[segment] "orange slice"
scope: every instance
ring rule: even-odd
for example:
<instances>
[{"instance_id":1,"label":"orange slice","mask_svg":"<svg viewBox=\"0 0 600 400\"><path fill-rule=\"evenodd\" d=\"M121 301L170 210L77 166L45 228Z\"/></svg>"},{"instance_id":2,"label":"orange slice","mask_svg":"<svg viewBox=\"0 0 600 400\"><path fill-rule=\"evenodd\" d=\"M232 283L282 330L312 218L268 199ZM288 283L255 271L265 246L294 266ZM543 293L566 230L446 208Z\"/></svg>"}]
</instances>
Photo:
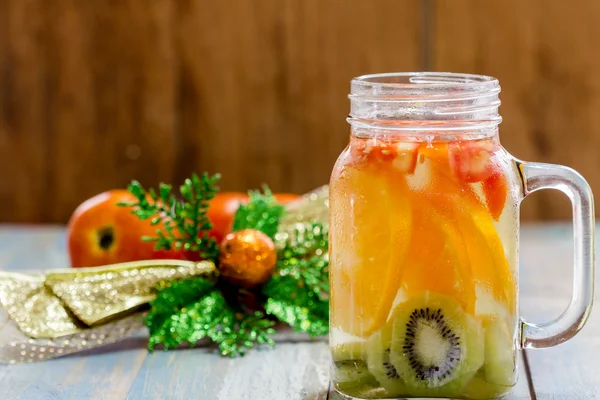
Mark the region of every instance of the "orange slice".
<instances>
[{"instance_id":1,"label":"orange slice","mask_svg":"<svg viewBox=\"0 0 600 400\"><path fill-rule=\"evenodd\" d=\"M477 195L469 185L455 179L448 169L448 162L441 155L444 150L434 153L430 159L430 185L425 189L432 205L447 218L456 222L458 231L465 241L475 284L481 289L488 291L500 302L513 311L516 304L516 285L500 238L494 225L492 217Z\"/></svg>"},{"instance_id":2,"label":"orange slice","mask_svg":"<svg viewBox=\"0 0 600 400\"><path fill-rule=\"evenodd\" d=\"M403 174L396 173L390 168L383 170L381 166L366 165L359 168L347 167L333 180L330 189L330 263L331 285L331 319L332 327L337 327L348 333L359 336L366 336L379 329L386 321L399 288L409 246L412 224L411 206L408 187Z\"/></svg>"},{"instance_id":3,"label":"orange slice","mask_svg":"<svg viewBox=\"0 0 600 400\"><path fill-rule=\"evenodd\" d=\"M474 313L476 296L469 258L467 252L467 246L463 237L458 230L455 223L437 210L424 195L414 193L415 205L413 213L413 231L411 245L403 278L403 286L408 297L412 295L426 290L449 296L456 299L467 312Z\"/></svg>"},{"instance_id":4,"label":"orange slice","mask_svg":"<svg viewBox=\"0 0 600 400\"><path fill-rule=\"evenodd\" d=\"M478 262L478 273L474 274L476 283L491 293L498 301L506 306L512 312L516 312L516 286L515 279L505 254L504 247L489 214L484 210L471 208L469 212L463 213L462 218L464 225L463 235L470 237L469 250L470 257Z\"/></svg>"}]
</instances>

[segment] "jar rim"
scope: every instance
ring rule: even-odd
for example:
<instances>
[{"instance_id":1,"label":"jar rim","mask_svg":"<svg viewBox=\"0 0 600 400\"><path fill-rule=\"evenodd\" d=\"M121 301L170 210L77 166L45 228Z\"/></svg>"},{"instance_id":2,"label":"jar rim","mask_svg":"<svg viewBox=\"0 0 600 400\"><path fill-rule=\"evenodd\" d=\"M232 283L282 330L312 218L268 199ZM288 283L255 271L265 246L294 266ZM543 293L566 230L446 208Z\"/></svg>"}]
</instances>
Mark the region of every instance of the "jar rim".
<instances>
[{"instance_id":1,"label":"jar rim","mask_svg":"<svg viewBox=\"0 0 600 400\"><path fill-rule=\"evenodd\" d=\"M391 88L406 89L420 89L435 88L440 89L458 87L488 86L493 87L498 85L498 79L491 76L464 73L442 72L395 72L391 73L380 73L363 75L356 77L351 80L352 85L358 87L370 87L374 86Z\"/></svg>"}]
</instances>

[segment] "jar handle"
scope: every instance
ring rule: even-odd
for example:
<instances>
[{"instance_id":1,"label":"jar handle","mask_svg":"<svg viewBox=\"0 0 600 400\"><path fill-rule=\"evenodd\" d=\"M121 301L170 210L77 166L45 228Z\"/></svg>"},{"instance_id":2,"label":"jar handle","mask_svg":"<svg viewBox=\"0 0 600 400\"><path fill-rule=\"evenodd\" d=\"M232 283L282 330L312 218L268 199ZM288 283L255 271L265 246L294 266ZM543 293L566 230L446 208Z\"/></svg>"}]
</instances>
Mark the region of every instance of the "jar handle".
<instances>
[{"instance_id":1,"label":"jar handle","mask_svg":"<svg viewBox=\"0 0 600 400\"><path fill-rule=\"evenodd\" d=\"M536 324L521 320L521 344L523 348L543 348L555 346L573 337L584 325L589 317L593 302L594 284L594 234L595 224L593 195L589 185L579 173L572 169L564 166L540 163L526 163L518 162L524 185L524 197L540 189L553 189L561 191L568 196L572 204L574 241L574 274L572 298L566 310L557 318L551 322Z\"/></svg>"}]
</instances>

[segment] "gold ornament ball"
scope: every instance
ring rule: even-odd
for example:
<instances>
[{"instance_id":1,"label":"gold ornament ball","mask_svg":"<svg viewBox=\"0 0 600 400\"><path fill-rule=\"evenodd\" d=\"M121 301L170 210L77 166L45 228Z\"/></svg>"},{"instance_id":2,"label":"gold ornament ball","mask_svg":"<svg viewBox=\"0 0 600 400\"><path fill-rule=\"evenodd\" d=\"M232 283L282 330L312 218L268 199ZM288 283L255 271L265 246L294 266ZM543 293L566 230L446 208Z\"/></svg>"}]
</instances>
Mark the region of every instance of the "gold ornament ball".
<instances>
[{"instance_id":1,"label":"gold ornament ball","mask_svg":"<svg viewBox=\"0 0 600 400\"><path fill-rule=\"evenodd\" d=\"M252 288L264 283L270 279L276 264L276 251L273 241L266 235L258 230L250 229L245 229L228 234L223 240L220 247L219 268L222 276L229 282L235 285L248 289Z\"/></svg>"}]
</instances>

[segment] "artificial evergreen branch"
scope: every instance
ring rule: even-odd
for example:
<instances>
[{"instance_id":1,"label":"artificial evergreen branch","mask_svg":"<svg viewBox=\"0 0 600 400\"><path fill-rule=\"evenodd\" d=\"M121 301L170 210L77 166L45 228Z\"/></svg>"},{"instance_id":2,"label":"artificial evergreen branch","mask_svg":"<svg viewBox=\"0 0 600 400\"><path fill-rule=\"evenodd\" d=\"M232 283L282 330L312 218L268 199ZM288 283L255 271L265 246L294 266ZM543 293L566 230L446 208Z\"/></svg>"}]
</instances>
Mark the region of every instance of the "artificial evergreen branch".
<instances>
[{"instance_id":1,"label":"artificial evergreen branch","mask_svg":"<svg viewBox=\"0 0 600 400\"><path fill-rule=\"evenodd\" d=\"M324 300L328 299L329 288L328 251L328 231L321 222L311 222L306 224L301 228L296 228L294 238L295 239L287 241L284 248L278 254L277 274L284 276L290 276L299 281L317 294L320 298Z\"/></svg>"},{"instance_id":2,"label":"artificial evergreen branch","mask_svg":"<svg viewBox=\"0 0 600 400\"><path fill-rule=\"evenodd\" d=\"M260 312L249 315L242 312L237 312L231 307L218 289L196 293L196 300L181 307L185 295L173 302L173 298L191 289L194 285L205 286L197 282L187 282L185 286L171 287L175 292L167 290L159 292L156 300L152 301L152 309L146 321L154 321L154 326L150 325L150 337L148 346L151 351L158 345L163 345L165 349L175 348L184 343L189 343L193 345L201 339L208 338L219 346L221 354L233 357L245 354L246 349L263 344L274 345L271 335L275 332L272 328L273 322L265 318L264 314ZM178 307L174 311L173 306ZM192 278L198 280L203 278ZM157 323L162 320L162 324Z\"/></svg>"},{"instance_id":3,"label":"artificial evergreen branch","mask_svg":"<svg viewBox=\"0 0 600 400\"><path fill-rule=\"evenodd\" d=\"M149 350L153 350L156 345L163 345L165 350L175 348L184 343L194 344L207 336L209 330L218 323L223 308L226 307L225 301L219 291L214 290L193 302L181 308L167 318L163 324L155 329L154 333L151 332L148 345Z\"/></svg>"},{"instance_id":4,"label":"artificial evergreen branch","mask_svg":"<svg viewBox=\"0 0 600 400\"><path fill-rule=\"evenodd\" d=\"M295 331L304 332L314 336L327 334L329 330L329 302L321 299L312 291L305 287L301 286L298 280L290 277L275 277L267 283L264 292L268 297L265 303L265 311L269 314L274 316L281 321L290 325Z\"/></svg>"},{"instance_id":5,"label":"artificial evergreen branch","mask_svg":"<svg viewBox=\"0 0 600 400\"><path fill-rule=\"evenodd\" d=\"M145 320L146 325L148 326L151 337L158 334L160 330L164 328L166 322L174 315L180 312L182 308L200 299L214 287L214 282L200 277L193 277L181 280L176 280L168 282L168 286L158 289L157 297L150 304L151 308L149 313ZM151 350L155 344L151 340L149 346ZM160 334L157 336L164 336Z\"/></svg>"},{"instance_id":6,"label":"artificial evergreen branch","mask_svg":"<svg viewBox=\"0 0 600 400\"><path fill-rule=\"evenodd\" d=\"M209 237L207 231L213 227L207 216L209 202L219 190L216 184L221 176L217 174L211 177L206 172L200 177L194 174L180 186L181 200L172 193L172 186L161 183L157 192L151 188L147 192L139 182L133 181L127 188L138 201L119 203L120 206L134 207L132 213L142 220L151 219L151 224L157 226L156 236L145 236L141 240L156 242L155 248L168 250L172 248L199 253L202 259L215 261L218 257L218 246L214 238Z\"/></svg>"},{"instance_id":7,"label":"artificial evergreen branch","mask_svg":"<svg viewBox=\"0 0 600 400\"><path fill-rule=\"evenodd\" d=\"M233 225L233 231L245 229L255 229L264 233L272 239L274 239L278 229L279 221L285 210L283 206L277 202L275 198L267 187L263 187L264 195L257 191L250 191L248 204L240 206L234 216Z\"/></svg>"},{"instance_id":8,"label":"artificial evergreen branch","mask_svg":"<svg viewBox=\"0 0 600 400\"><path fill-rule=\"evenodd\" d=\"M214 326L208 333L212 341L218 344L221 354L233 357L245 354L246 350L252 348L256 345L267 344L273 346L275 343L271 336L276 332L273 328L274 322L265 318L264 313L258 311L251 315L240 312L236 312L230 308L224 308L220 318L219 324Z\"/></svg>"},{"instance_id":9,"label":"artificial evergreen branch","mask_svg":"<svg viewBox=\"0 0 600 400\"><path fill-rule=\"evenodd\" d=\"M297 331L305 332L314 335L323 335L328 333L329 307L328 258L327 260L328 232L321 223L310 223L303 231L297 230L294 241L288 241L281 252L274 276L263 287L263 293L268 297L265 306L265 311L291 326Z\"/></svg>"},{"instance_id":10,"label":"artificial evergreen branch","mask_svg":"<svg viewBox=\"0 0 600 400\"><path fill-rule=\"evenodd\" d=\"M329 328L328 232L323 222L296 224L295 233L277 238L280 242L274 275L261 287L264 310L250 314L243 311L238 302L229 302L220 290L224 288L207 279L198 277L168 283L166 287L160 288L146 320L150 333L149 350L161 345L166 349L175 348L185 343L195 344L202 339L208 339L218 345L221 354L233 357L244 354L247 349L263 344L273 345L274 322L266 316L271 315L299 331L315 335L325 335ZM205 233L212 227L207 216L208 203L217 192L216 183L220 176L194 175L180 187L180 199L174 196L171 185L161 184L158 190L145 190L139 182L133 181L128 188L137 201L120 205L132 207L135 215L157 227L156 236L143 238L147 241L154 241L158 249L176 249L198 252L203 259L218 261L218 244ZM234 217L233 230L252 229L261 231L275 241L279 226L279 222L285 211L266 186L263 193L252 190L248 204L240 206Z\"/></svg>"}]
</instances>

